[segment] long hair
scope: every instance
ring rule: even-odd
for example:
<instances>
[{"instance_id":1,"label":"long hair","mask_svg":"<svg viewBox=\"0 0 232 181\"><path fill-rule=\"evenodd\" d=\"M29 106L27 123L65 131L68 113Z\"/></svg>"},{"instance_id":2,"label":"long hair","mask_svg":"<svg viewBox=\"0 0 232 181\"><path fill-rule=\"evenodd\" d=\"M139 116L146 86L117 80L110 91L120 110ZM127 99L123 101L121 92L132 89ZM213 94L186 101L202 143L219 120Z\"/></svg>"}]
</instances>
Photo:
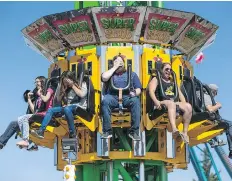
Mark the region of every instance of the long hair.
<instances>
[{"instance_id":1,"label":"long hair","mask_svg":"<svg viewBox=\"0 0 232 181\"><path fill-rule=\"evenodd\" d=\"M37 76L39 77L35 77L37 78L34 80L39 79L41 83L42 94L45 95L46 93L46 89L45 91L46 87L46 78L43 76Z\"/></svg>"},{"instance_id":2,"label":"long hair","mask_svg":"<svg viewBox=\"0 0 232 181\"><path fill-rule=\"evenodd\" d=\"M61 101L66 94L68 89L70 88L68 86L64 84L64 79L67 78L73 81L76 86L78 85L78 83L75 77L75 74L73 72L69 71L64 71L61 76L60 83L60 90L58 96L57 94L58 101Z\"/></svg>"},{"instance_id":3,"label":"long hair","mask_svg":"<svg viewBox=\"0 0 232 181\"><path fill-rule=\"evenodd\" d=\"M171 67L171 63L165 62L167 63L162 63L161 68L162 71L166 65L170 65Z\"/></svg>"}]
</instances>

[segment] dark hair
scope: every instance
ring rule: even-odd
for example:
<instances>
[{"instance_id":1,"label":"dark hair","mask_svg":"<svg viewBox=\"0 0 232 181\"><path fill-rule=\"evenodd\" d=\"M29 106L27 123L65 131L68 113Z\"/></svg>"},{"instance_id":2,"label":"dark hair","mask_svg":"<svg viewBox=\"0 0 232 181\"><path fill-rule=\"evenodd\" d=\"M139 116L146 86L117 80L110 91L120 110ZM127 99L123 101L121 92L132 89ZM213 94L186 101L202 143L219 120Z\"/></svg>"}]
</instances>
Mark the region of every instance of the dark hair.
<instances>
[{"instance_id":1,"label":"dark hair","mask_svg":"<svg viewBox=\"0 0 232 181\"><path fill-rule=\"evenodd\" d=\"M23 94L24 101L27 102L28 102L28 96L27 96L30 91L31 90L26 90Z\"/></svg>"},{"instance_id":2,"label":"dark hair","mask_svg":"<svg viewBox=\"0 0 232 181\"><path fill-rule=\"evenodd\" d=\"M45 88L46 90L46 78L43 76L39 76L35 78L36 79L34 80L39 79L41 83L42 92L43 96L46 92Z\"/></svg>"},{"instance_id":3,"label":"dark hair","mask_svg":"<svg viewBox=\"0 0 232 181\"><path fill-rule=\"evenodd\" d=\"M63 82L64 78L67 78L73 81L74 83L74 84L78 85L78 83L75 77L75 73L70 71L65 71L61 74L60 85L60 92L58 96L58 100L61 101L65 95L67 91L68 87L65 86Z\"/></svg>"},{"instance_id":4,"label":"dark hair","mask_svg":"<svg viewBox=\"0 0 232 181\"><path fill-rule=\"evenodd\" d=\"M113 61L115 61L118 57L122 58L123 61L125 61L124 56L121 55L121 53L118 53L120 54L113 57Z\"/></svg>"},{"instance_id":5,"label":"dark hair","mask_svg":"<svg viewBox=\"0 0 232 181\"><path fill-rule=\"evenodd\" d=\"M36 87L32 92L33 94L34 95L31 95L31 99L33 103L38 97L37 94L38 89ZM26 90L23 94L23 98L25 102L28 102L28 93L32 90Z\"/></svg>"},{"instance_id":6,"label":"dark hair","mask_svg":"<svg viewBox=\"0 0 232 181\"><path fill-rule=\"evenodd\" d=\"M163 69L166 65L170 65L171 67L171 63L165 62L167 63L162 63L161 68L162 71Z\"/></svg>"}]
</instances>

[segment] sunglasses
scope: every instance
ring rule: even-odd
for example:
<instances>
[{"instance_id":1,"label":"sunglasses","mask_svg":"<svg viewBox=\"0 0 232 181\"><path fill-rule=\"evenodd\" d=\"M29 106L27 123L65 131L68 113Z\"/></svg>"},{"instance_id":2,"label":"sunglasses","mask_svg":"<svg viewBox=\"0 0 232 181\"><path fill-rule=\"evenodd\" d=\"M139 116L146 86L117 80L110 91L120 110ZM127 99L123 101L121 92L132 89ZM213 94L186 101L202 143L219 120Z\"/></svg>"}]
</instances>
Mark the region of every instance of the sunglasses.
<instances>
[{"instance_id":1,"label":"sunglasses","mask_svg":"<svg viewBox=\"0 0 232 181\"><path fill-rule=\"evenodd\" d=\"M171 73L172 69L170 68L166 68L163 70L168 71L170 71Z\"/></svg>"},{"instance_id":2,"label":"sunglasses","mask_svg":"<svg viewBox=\"0 0 232 181\"><path fill-rule=\"evenodd\" d=\"M211 92L215 95L217 95L217 91L213 91Z\"/></svg>"}]
</instances>

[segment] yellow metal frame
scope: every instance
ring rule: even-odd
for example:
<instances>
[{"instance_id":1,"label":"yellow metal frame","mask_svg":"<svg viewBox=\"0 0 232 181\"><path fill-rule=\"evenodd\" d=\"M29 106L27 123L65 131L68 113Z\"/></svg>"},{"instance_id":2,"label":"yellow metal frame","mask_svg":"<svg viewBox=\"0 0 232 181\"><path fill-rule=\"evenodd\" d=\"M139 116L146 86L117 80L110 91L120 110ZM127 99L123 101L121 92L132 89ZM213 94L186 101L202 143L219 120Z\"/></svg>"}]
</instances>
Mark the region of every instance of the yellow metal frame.
<instances>
[{"instance_id":1,"label":"yellow metal frame","mask_svg":"<svg viewBox=\"0 0 232 181\"><path fill-rule=\"evenodd\" d=\"M158 160L163 161L167 163L167 168L170 172L174 168L186 168L187 164L185 158L185 148L183 140L176 140L176 155L175 159L166 159L166 133L165 129L171 130L171 129L167 114L165 114L154 120L150 120L146 111L146 90L151 75L148 72L148 61L152 61L152 68L155 69L155 64L154 57L159 56L163 62L170 62L170 55L165 53L164 49L143 48L143 53L140 58L141 73L139 76L142 83L141 103L142 107L141 128L149 130L153 128L158 128L158 152L147 152L145 157L134 157L132 151L117 151L119 150L110 151L110 154L108 158L97 157L97 153L93 148L92 142L95 138L97 132L102 132L102 122L100 118L101 85L100 74L100 65L99 58L96 54L96 49L87 49L89 50L76 49L76 56L71 57L69 67L76 63L76 69L77 67L78 61L82 56L87 59L84 61L85 67L90 61L92 64L92 76L90 76L95 90L95 111L96 113L93 117L92 121L89 122L78 116L75 117L75 123L81 123L79 127L76 128L81 135L81 139L78 138L79 142L82 146L78 153L79 159L72 163L76 165L87 163L92 163L101 160L127 160L125 159ZM62 118L56 119L60 124L60 126L56 128L48 126L45 133L45 139L41 140L30 135L31 138L36 144L45 146L49 148L53 148L54 140L57 135L58 137L58 160L57 169L61 170L67 163L61 159L62 150L61 147L61 138L68 134L69 131L67 122ZM192 146L206 141L224 132L224 129L210 130L217 125L208 120L204 120L190 124L189 128L190 144ZM126 57L125 61L125 65L127 65L127 60L131 58L132 66L132 70L134 70L136 65L134 63L134 52L132 47L108 47L106 51L105 64L106 68L108 68L108 60L112 60L114 56L120 53ZM173 56L172 63L172 68L176 74L178 86L180 86L183 79L180 75L180 65L182 69L182 73L184 73L183 68L183 63L190 71L193 76L193 68L191 64L184 60L182 56ZM122 115L112 112L111 119L112 127L131 127L131 112L126 112ZM55 62L60 66L63 71L68 69L66 57ZM182 117L180 115L176 121L179 130L183 131ZM38 123L34 123L32 127L41 125ZM54 65L50 65L49 74L52 69Z\"/></svg>"}]
</instances>

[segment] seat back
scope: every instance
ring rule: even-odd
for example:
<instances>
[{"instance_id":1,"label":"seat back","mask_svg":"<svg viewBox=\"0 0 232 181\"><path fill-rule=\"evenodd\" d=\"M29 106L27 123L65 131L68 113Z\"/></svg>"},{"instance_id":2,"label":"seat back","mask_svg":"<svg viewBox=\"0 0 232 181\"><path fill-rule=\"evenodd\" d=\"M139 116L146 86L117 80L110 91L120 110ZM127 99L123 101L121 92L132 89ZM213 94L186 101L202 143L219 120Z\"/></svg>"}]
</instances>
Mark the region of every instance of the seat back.
<instances>
[{"instance_id":1,"label":"seat back","mask_svg":"<svg viewBox=\"0 0 232 181\"><path fill-rule=\"evenodd\" d=\"M186 91L187 97L186 101L190 103L192 105L194 113L195 112L203 112L205 110L204 107L203 100L204 102L203 89L202 84L198 79L194 78L194 79L188 76L184 76L184 78L183 85Z\"/></svg>"},{"instance_id":2,"label":"seat back","mask_svg":"<svg viewBox=\"0 0 232 181\"><path fill-rule=\"evenodd\" d=\"M154 103L151 98L149 92L149 84L152 79L154 76L153 77L151 74L150 79L147 86L146 91L146 113L148 113L152 111L153 111L154 107Z\"/></svg>"},{"instance_id":3,"label":"seat back","mask_svg":"<svg viewBox=\"0 0 232 181\"><path fill-rule=\"evenodd\" d=\"M198 80L195 76L193 80L194 82L195 88L197 95L195 100L196 104L196 107L200 107L198 108L202 111L205 111L206 110L205 107L204 100L203 85L200 80ZM193 96L195 95L194 93Z\"/></svg>"},{"instance_id":4,"label":"seat back","mask_svg":"<svg viewBox=\"0 0 232 181\"><path fill-rule=\"evenodd\" d=\"M92 81L91 80L89 76L87 75L85 75L85 78L87 86L87 91L88 89L87 96L87 112L89 112L91 114L95 114L95 92Z\"/></svg>"},{"instance_id":5,"label":"seat back","mask_svg":"<svg viewBox=\"0 0 232 181\"><path fill-rule=\"evenodd\" d=\"M213 106L216 105L216 102L209 87L207 86L209 85L203 84L204 91L210 96L212 103ZM215 113L215 119L221 119L221 117L219 112L218 109ZM204 104L205 108L206 110L206 107Z\"/></svg>"},{"instance_id":6,"label":"seat back","mask_svg":"<svg viewBox=\"0 0 232 181\"><path fill-rule=\"evenodd\" d=\"M89 75L85 74L83 80L84 81L86 82L87 88L87 105L86 109L82 109L81 107L77 107L76 112L76 114L87 121L92 121L92 118L95 113L95 92L92 81L91 80Z\"/></svg>"}]
</instances>

